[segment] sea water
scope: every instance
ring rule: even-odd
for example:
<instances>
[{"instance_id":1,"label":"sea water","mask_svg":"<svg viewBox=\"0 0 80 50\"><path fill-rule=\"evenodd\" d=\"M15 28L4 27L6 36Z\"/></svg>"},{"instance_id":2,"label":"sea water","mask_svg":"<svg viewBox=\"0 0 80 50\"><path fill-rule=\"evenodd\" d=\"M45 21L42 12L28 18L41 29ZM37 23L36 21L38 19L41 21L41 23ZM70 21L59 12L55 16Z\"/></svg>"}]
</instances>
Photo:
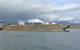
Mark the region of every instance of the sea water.
<instances>
[{"instance_id":1,"label":"sea water","mask_svg":"<svg viewBox=\"0 0 80 50\"><path fill-rule=\"evenodd\" d=\"M70 30L70 32L12 32L0 31L0 50L80 50L80 30Z\"/></svg>"}]
</instances>

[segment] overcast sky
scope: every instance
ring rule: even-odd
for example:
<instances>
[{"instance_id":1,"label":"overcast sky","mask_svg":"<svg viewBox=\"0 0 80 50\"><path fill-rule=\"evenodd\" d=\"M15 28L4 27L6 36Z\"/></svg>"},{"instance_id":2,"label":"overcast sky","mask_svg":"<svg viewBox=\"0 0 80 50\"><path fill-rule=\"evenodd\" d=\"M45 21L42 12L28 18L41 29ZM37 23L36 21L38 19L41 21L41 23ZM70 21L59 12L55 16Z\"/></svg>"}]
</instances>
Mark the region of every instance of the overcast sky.
<instances>
[{"instance_id":1,"label":"overcast sky","mask_svg":"<svg viewBox=\"0 0 80 50\"><path fill-rule=\"evenodd\" d=\"M6 16L11 17L13 17L18 16L16 17L22 16L20 17L34 18L48 18L49 20L52 19L53 21L52 17L53 18L56 16L65 16L72 17L72 18L76 17L80 18L79 15L80 17L80 0L0 0L0 16L3 17L8 17Z\"/></svg>"}]
</instances>

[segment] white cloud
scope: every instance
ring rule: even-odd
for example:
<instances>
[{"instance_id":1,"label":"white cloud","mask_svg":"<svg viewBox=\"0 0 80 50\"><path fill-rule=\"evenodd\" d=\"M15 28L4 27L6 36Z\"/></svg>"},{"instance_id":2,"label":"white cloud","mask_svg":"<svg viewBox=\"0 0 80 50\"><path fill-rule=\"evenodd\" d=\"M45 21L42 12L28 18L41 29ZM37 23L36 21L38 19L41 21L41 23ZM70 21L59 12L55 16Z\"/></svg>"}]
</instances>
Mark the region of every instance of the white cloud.
<instances>
[{"instance_id":1,"label":"white cloud","mask_svg":"<svg viewBox=\"0 0 80 50\"><path fill-rule=\"evenodd\" d=\"M26 17L27 15L26 14L33 15L34 14L39 16L37 17L46 18L50 21L55 20L62 20L66 21L64 20L68 21L69 20L73 20L73 17L70 18L69 16L69 18L65 17L67 18L63 17L65 18L60 18L56 16L54 16L55 13L63 13L67 11L72 11L80 9L80 4L74 3L69 4L65 4L64 6L59 5L55 5L51 3L50 3L46 5L46 4L39 3L37 2L41 0L33 0L35 1L31 0L0 0L0 14L3 15L1 14L5 15L5 14L9 15L14 14L18 15L18 13L24 13L21 15L25 16L23 15L25 14ZM49 15L52 14L53 14L53 15ZM54 1L53 3L55 3ZM48 0L48 1L49 1L50 0ZM43 16L45 17L42 17Z\"/></svg>"},{"instance_id":2,"label":"white cloud","mask_svg":"<svg viewBox=\"0 0 80 50\"><path fill-rule=\"evenodd\" d=\"M26 11L31 11L31 12L35 10L36 11L37 9L38 12L47 13L60 12L64 11L68 10L66 11L71 10L73 10L77 8L80 8L80 4L71 4L62 6L56 5L52 5L54 4L50 3L47 5L39 3L35 3L36 1L37 0L32 1L34 0L0 0L0 8L4 8L7 12L11 13L15 12L13 13L19 12L17 13L22 12L26 12L24 11L28 12Z\"/></svg>"}]
</instances>

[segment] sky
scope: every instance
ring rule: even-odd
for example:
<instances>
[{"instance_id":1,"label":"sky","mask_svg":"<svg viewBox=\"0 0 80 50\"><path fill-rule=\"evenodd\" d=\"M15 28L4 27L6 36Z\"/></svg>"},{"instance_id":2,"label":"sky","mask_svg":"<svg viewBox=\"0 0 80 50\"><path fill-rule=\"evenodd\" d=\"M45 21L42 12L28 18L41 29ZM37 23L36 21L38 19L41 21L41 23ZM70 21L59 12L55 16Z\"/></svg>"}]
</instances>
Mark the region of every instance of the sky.
<instances>
[{"instance_id":1,"label":"sky","mask_svg":"<svg viewBox=\"0 0 80 50\"><path fill-rule=\"evenodd\" d=\"M29 19L34 18L40 18L48 21L59 20L57 21L63 20L64 22L64 19L70 21L70 20L74 20L74 21L78 19L80 23L80 0L0 0L0 17L4 18L4 17L8 20L14 19L13 18L15 19L20 17L21 18L25 18L25 17ZM15 18L13 17L17 17Z\"/></svg>"}]
</instances>

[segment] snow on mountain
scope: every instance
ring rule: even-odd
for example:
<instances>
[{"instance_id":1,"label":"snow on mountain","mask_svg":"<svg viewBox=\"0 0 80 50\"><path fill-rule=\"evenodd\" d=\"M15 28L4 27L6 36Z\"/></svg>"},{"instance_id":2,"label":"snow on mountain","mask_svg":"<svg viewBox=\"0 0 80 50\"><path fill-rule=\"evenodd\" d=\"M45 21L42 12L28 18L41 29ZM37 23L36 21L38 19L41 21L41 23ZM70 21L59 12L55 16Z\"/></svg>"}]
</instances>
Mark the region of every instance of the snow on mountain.
<instances>
[{"instance_id":1,"label":"snow on mountain","mask_svg":"<svg viewBox=\"0 0 80 50\"><path fill-rule=\"evenodd\" d=\"M28 20L28 23L42 23L43 25L44 22L42 20L38 19L32 19Z\"/></svg>"},{"instance_id":2,"label":"snow on mountain","mask_svg":"<svg viewBox=\"0 0 80 50\"><path fill-rule=\"evenodd\" d=\"M36 23L47 24L47 25L50 24L58 24L55 22L45 22L39 19L32 19L27 21L29 22L27 23Z\"/></svg>"},{"instance_id":3,"label":"snow on mountain","mask_svg":"<svg viewBox=\"0 0 80 50\"><path fill-rule=\"evenodd\" d=\"M53 24L53 25L58 23L55 22L50 23Z\"/></svg>"},{"instance_id":4,"label":"snow on mountain","mask_svg":"<svg viewBox=\"0 0 80 50\"><path fill-rule=\"evenodd\" d=\"M21 20L19 20L17 21L19 25L25 25L25 22Z\"/></svg>"}]
</instances>

